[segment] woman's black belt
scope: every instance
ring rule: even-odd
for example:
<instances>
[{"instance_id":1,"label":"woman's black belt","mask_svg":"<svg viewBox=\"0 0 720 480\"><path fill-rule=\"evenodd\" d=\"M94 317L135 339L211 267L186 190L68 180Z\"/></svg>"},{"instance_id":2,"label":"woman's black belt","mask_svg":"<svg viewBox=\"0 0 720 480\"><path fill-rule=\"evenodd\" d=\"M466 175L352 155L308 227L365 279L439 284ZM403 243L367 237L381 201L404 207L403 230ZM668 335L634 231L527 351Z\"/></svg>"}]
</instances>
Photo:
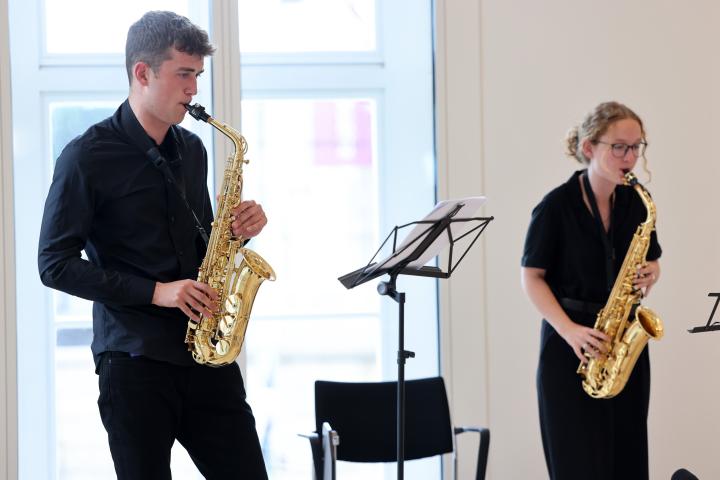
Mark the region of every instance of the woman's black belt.
<instances>
[{"instance_id":1,"label":"woman's black belt","mask_svg":"<svg viewBox=\"0 0 720 480\"><path fill-rule=\"evenodd\" d=\"M575 299L567 298L561 298L560 301L561 306L568 310L595 315L604 307L604 304L579 300Z\"/></svg>"}]
</instances>

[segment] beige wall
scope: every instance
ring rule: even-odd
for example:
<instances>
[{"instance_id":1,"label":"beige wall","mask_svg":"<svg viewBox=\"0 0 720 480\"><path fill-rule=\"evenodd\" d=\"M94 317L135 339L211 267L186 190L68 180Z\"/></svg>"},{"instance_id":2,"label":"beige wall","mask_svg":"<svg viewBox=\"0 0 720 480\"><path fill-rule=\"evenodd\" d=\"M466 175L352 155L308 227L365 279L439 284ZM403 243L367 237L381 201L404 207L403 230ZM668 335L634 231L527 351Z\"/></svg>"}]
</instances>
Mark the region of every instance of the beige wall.
<instances>
[{"instance_id":1,"label":"beige wall","mask_svg":"<svg viewBox=\"0 0 720 480\"><path fill-rule=\"evenodd\" d=\"M0 17L0 479L13 479L17 477L17 447L16 443L17 429L16 413L17 409L16 394L15 353L15 309L13 223L11 136L9 49L9 42L7 16L3 13ZM0 12L7 12L7 0L0 0Z\"/></svg>"},{"instance_id":2,"label":"beige wall","mask_svg":"<svg viewBox=\"0 0 720 480\"><path fill-rule=\"evenodd\" d=\"M440 0L438 37L440 198L481 193L488 195L487 214L497 217L487 230L484 245L452 285L443 288L444 373L450 376L453 407L458 423L485 422L492 428L490 479L546 478L539 435L534 379L538 350L540 320L519 287L519 263L530 211L544 193L564 181L577 166L562 155L562 136L594 105L609 98L625 102L644 118L648 133L652 191L657 204L659 237L664 250L662 279L645 303L659 313L667 327L665 339L651 345L653 374L650 419L651 479L669 478L674 470L684 465L703 478L720 478L717 435L720 431L720 374L720 333L688 334L685 329L706 323L713 303L707 292L720 291L719 259L720 221L715 191L720 171L713 142L720 130L720 63L717 52L720 41L720 4L713 1L610 0L606 2L546 0Z\"/></svg>"}]
</instances>

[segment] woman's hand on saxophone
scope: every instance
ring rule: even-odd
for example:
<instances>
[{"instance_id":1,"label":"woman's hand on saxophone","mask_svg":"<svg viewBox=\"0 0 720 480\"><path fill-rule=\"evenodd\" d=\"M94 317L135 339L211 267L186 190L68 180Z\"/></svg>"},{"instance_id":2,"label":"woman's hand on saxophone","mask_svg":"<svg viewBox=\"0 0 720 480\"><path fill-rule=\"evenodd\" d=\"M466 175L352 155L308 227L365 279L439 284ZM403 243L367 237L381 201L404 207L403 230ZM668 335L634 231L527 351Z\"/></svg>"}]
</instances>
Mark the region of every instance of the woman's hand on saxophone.
<instances>
[{"instance_id":1,"label":"woman's hand on saxophone","mask_svg":"<svg viewBox=\"0 0 720 480\"><path fill-rule=\"evenodd\" d=\"M529 267L521 267L521 283L529 298L541 314L570 346L580 361L587 362L585 354L594 357L607 352L607 345L611 339L601 331L574 322L564 311L545 280L546 271L544 269Z\"/></svg>"},{"instance_id":2,"label":"woman's hand on saxophone","mask_svg":"<svg viewBox=\"0 0 720 480\"><path fill-rule=\"evenodd\" d=\"M576 355L583 363L587 362L587 356L595 358L608 352L607 346L611 339L604 333L598 330L570 321L569 321L559 333L570 346Z\"/></svg>"},{"instance_id":3,"label":"woman's hand on saxophone","mask_svg":"<svg viewBox=\"0 0 720 480\"><path fill-rule=\"evenodd\" d=\"M178 308L182 311L191 319L196 322L201 322L200 314L206 317L211 317L213 312L217 310L217 305L218 295L213 288L206 284L192 280L187 279L167 283L157 282L153 293L152 304L164 307L174 307Z\"/></svg>"},{"instance_id":4,"label":"woman's hand on saxophone","mask_svg":"<svg viewBox=\"0 0 720 480\"><path fill-rule=\"evenodd\" d=\"M637 275L634 281L633 286L637 289L642 291L644 297L648 295L652 287L657 281L659 279L660 273L659 261L655 260L646 262L644 265L638 268Z\"/></svg>"}]
</instances>

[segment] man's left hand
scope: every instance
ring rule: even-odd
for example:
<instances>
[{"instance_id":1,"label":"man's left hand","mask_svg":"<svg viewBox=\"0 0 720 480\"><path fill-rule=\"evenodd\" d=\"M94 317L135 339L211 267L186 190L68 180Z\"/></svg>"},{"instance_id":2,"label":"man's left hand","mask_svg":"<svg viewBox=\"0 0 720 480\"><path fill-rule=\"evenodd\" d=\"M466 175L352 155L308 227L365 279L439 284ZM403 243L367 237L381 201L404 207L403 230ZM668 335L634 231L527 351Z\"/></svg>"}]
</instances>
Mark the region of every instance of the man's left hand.
<instances>
[{"instance_id":1,"label":"man's left hand","mask_svg":"<svg viewBox=\"0 0 720 480\"><path fill-rule=\"evenodd\" d=\"M248 239L254 237L259 234L267 223L267 218L263 210L261 205L252 200L243 201L236 207L231 210L232 219L231 228L234 236Z\"/></svg>"}]
</instances>

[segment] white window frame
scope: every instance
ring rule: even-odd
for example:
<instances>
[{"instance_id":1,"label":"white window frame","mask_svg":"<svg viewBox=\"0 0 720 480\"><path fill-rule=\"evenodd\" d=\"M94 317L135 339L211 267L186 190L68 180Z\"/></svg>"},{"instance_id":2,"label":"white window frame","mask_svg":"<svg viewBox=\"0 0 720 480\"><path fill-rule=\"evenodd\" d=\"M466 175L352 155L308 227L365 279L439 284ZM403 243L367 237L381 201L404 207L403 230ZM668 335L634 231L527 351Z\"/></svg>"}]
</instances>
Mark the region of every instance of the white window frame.
<instances>
[{"instance_id":1,"label":"white window frame","mask_svg":"<svg viewBox=\"0 0 720 480\"><path fill-rule=\"evenodd\" d=\"M380 240L395 226L423 218L432 207L436 198L436 182L434 142L434 120L432 98L428 98L428 105L417 106L412 102L426 94L432 96L433 76L432 61L428 72L407 68L411 64L423 64L416 56L433 55L432 23L432 2L429 1L424 22L402 22L401 29L389 19L405 19L405 12L418 8L415 0L376 0L377 48L375 52L354 53L341 57L336 53L312 53L289 56L280 54L267 55L251 54L242 56L241 80L243 99L293 98L371 98L376 101L377 121L377 154L379 169ZM427 278L401 276L398 280L398 289L407 293L405 332L405 349L416 351L416 357L408 360L405 367L406 378L416 378L440 374L440 359L437 296L437 281ZM381 337L382 377L386 380L397 380L397 304L387 297L381 297ZM435 178L435 182L425 190L414 194L425 201L409 207L402 187L388 181L394 178L401 186L410 173L420 168L426 174ZM427 464L411 462L404 465L409 478L426 478ZM391 478L395 473L395 465L387 465L384 478ZM417 139L414 132L428 132L427 138ZM428 115L417 114L420 108L429 108ZM413 43L409 39L422 38L423 43ZM397 41L388 41L394 34ZM428 315L428 310L432 310L432 320ZM375 252L366 252L369 257Z\"/></svg>"},{"instance_id":2,"label":"white window frame","mask_svg":"<svg viewBox=\"0 0 720 480\"><path fill-rule=\"evenodd\" d=\"M399 42L389 44L386 40L393 26L386 18L404 18L402 13L416 7L414 0L397 0L390 2L377 1L378 51L371 54L358 54L356 61L331 65L335 53L297 56L318 62L300 64L300 60L275 62L278 56L251 55L248 61L243 60L241 74L244 98L255 99L284 97L311 98L331 96L373 98L377 100L378 122L378 153L381 179L380 194L381 216L379 230L383 238L394 226L421 219L433 206L435 198L435 185L427 189L424 196L425 202L409 210L394 185L382 179L394 179L401 183L410 171L417 170L419 161L426 174L435 176L432 104L430 116L407 114L412 100L423 96L423 92L432 92L432 71L427 72L424 84L421 72L410 72L406 66L414 55L429 55L432 50L432 38L428 34L423 45L413 44L411 49ZM422 376L420 372L439 371L439 358L437 337L429 344L422 339L421 326L407 325L405 334L422 355L408 361L409 376ZM435 297L436 283L429 279L413 279L401 278L399 288L409 288L406 310L406 315L425 315L421 308L415 309L421 298ZM394 320L397 316L396 304L383 301L383 352L395 358L397 347L397 334ZM403 37L415 38L409 30L428 33L432 27L432 11L429 5L425 24L404 24ZM396 379L394 360L383 372L384 378ZM429 132L428 138L420 139L412 137L416 131ZM260 59L271 63L261 64Z\"/></svg>"},{"instance_id":3,"label":"white window frame","mask_svg":"<svg viewBox=\"0 0 720 480\"><path fill-rule=\"evenodd\" d=\"M337 59L336 54L314 55L315 62L300 64L274 57L276 75L269 77L261 55L247 59L241 77L239 55L231 46L237 45L237 5L235 1L212 0L211 37L220 47L214 61L216 68L213 77L214 115L234 125L240 125L240 84L246 85L245 93L248 98L275 96L284 91L298 92L298 86L288 84L288 71L303 82L302 90L307 97L326 96L329 92L344 96L370 96L378 101L378 155L391 161L381 161L382 175L388 178L402 179L407 171L419 169L429 175L435 175L433 117L417 115L407 101L419 90L432 93L432 72L418 72L424 81L402 74L397 66L414 54L432 53L431 10L427 12L426 22L412 27L424 30L427 43L387 47L384 41L391 26L379 19L394 15L403 19L403 12L418 6L413 0L377 1L378 51L356 55L356 61L345 63L342 76L330 81L324 73ZM0 246L5 262L0 273L5 298L4 319L0 316L0 334L5 334L5 360L0 359L0 428L3 416L7 419L5 446L0 436L0 464L7 465L7 478L18 478L18 465L22 465L22 478L47 478L55 472L53 421L50 411L23 412L23 398L16 400L15 353L31 360L19 375L34 375L38 368L52 370L51 346L55 341L53 328L41 328L33 320L48 318L52 296L18 292L17 298L12 288L16 280L13 259L24 265L36 265L37 245L19 244L15 253L12 242L14 221L18 238L38 238L39 220L13 215L12 160L10 144L9 60L7 38L0 41L0 90L1 98L0 138L3 193L0 205L4 226ZM25 31L29 65L41 65L40 69L12 72L32 89L54 96L74 91L67 72L88 69L93 56L78 56L70 63L54 56L43 55L38 32ZM382 236L396 225L420 218L431 208L435 198L435 185L428 187L421 202L407 210L393 185L380 184L381 219L379 229ZM407 362L407 378L437 374L439 370L439 338L425 335L429 325L409 324L406 328L406 346L419 354ZM388 379L396 379L395 355L397 347L397 304L382 299L383 353L392 361L385 361L383 376ZM399 289L408 292L407 319L427 316L427 307L421 305L421 299L437 298L437 283L429 279L401 279ZM124 65L106 65L91 89L82 86L82 91L107 96L119 94L124 99L127 89ZM40 130L15 131L16 161L22 162L47 153L30 151L39 136L47 140L47 133L42 126ZM13 120L21 124L33 125L31 118L41 112L44 95L35 95L20 99ZM42 174L41 184L29 192L18 192L16 203L42 212L44 197L51 180ZM17 438L17 413L47 433L38 439ZM217 185L230 146L216 141L214 162ZM52 397L52 382L37 382L27 396ZM46 346L33 351L20 351L14 343L16 338L34 338L37 345ZM38 175L17 172L14 185L38 185ZM40 19L39 2L23 2L31 18ZM34 268L24 273L18 282L40 284ZM14 298L23 306L23 320L15 322ZM433 301L431 331L437 332L437 304ZM0 30L7 32L11 15L5 15ZM430 132L420 141L411 134L417 131ZM8 0L0 0L0 11L8 12ZM408 120L421 122L409 127ZM17 442L23 442L27 447L19 448Z\"/></svg>"},{"instance_id":4,"label":"white window frame","mask_svg":"<svg viewBox=\"0 0 720 480\"><path fill-rule=\"evenodd\" d=\"M13 113L14 154L7 157L17 165L37 165L33 168L14 169L14 180L3 175L3 180L15 185L34 185L31 189L15 188L15 209L8 221L14 226L16 238L39 238L40 218L28 218L20 209L41 213L52 176L52 168L44 168L39 162L50 158L47 106L53 99L100 100L115 98L122 100L129 94L123 56L114 55L109 58L118 60L115 64L90 65L95 55L47 56L41 43L45 39L41 33L43 0L25 1L4 0L7 21L18 23L18 17L22 17L24 25L30 25L23 32L23 48L24 62L15 62L12 73L13 85L23 85L13 89L14 102L2 103L15 106ZM21 380L34 378L38 381L24 383L21 388L15 380L6 398L17 399L16 425L23 424L32 435L20 435L16 426L14 455L17 459L17 472L13 478L55 478L56 471L54 417L53 408L40 409L32 407L34 398L53 398L55 389L53 347L56 341L56 326L44 322L52 317L52 293L40 283L37 268L26 268L37 265L37 244L33 242L19 242L11 259L26 267L13 272L12 284L22 285L14 295L18 305L25 305L13 318L12 327L17 327L17 334L12 337L13 348L6 350L13 360L13 370ZM92 80L79 84L75 80L79 74ZM31 339L36 347L30 348L21 345ZM200 79L206 82L206 90L210 90L209 75ZM210 73L211 63L206 59L206 70ZM4 195L12 194L13 190L4 188ZM9 59L2 66L10 65ZM17 7L21 4L22 13Z\"/></svg>"}]
</instances>

